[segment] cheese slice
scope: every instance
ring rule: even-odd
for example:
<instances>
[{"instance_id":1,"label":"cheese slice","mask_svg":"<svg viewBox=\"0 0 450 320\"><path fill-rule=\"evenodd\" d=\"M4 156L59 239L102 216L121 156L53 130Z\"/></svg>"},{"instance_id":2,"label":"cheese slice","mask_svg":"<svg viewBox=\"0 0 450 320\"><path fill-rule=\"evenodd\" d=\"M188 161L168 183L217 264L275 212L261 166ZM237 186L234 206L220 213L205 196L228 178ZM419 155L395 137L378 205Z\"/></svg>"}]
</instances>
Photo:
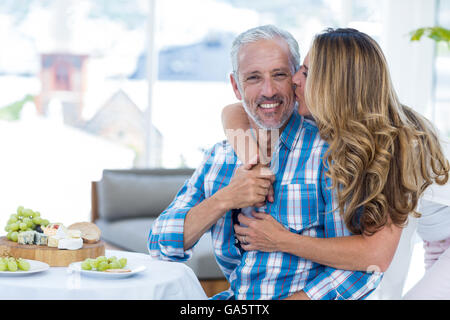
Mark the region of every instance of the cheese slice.
<instances>
[{"instance_id":1,"label":"cheese slice","mask_svg":"<svg viewBox=\"0 0 450 320\"><path fill-rule=\"evenodd\" d=\"M53 236L49 236L48 239L47 246L50 247L56 247L57 249L60 240L59 237Z\"/></svg>"},{"instance_id":2,"label":"cheese slice","mask_svg":"<svg viewBox=\"0 0 450 320\"><path fill-rule=\"evenodd\" d=\"M59 238L60 239L67 238L68 236L68 232L67 228L62 225L60 225L56 232L55 236Z\"/></svg>"},{"instance_id":3,"label":"cheese slice","mask_svg":"<svg viewBox=\"0 0 450 320\"><path fill-rule=\"evenodd\" d=\"M83 240L80 238L62 238L64 239L60 239L58 245L58 249L62 249L75 250L79 249L83 247Z\"/></svg>"}]
</instances>

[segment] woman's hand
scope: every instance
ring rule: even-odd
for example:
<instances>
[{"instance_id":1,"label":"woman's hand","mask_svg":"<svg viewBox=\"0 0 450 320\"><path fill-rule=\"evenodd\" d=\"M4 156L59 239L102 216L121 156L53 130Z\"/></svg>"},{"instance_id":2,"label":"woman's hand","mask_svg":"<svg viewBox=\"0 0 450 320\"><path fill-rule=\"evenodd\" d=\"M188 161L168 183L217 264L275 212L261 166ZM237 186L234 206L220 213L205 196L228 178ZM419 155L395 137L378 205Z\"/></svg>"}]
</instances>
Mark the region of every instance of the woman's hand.
<instances>
[{"instance_id":1,"label":"woman's hand","mask_svg":"<svg viewBox=\"0 0 450 320\"><path fill-rule=\"evenodd\" d=\"M290 233L286 228L277 221L269 214L262 212L253 212L254 219L241 214L238 217L239 222L247 227L240 226L236 224L234 227L235 233L238 239L241 243L242 248L247 251L251 251L256 250L265 252L282 251L280 246L283 236Z\"/></svg>"}]
</instances>

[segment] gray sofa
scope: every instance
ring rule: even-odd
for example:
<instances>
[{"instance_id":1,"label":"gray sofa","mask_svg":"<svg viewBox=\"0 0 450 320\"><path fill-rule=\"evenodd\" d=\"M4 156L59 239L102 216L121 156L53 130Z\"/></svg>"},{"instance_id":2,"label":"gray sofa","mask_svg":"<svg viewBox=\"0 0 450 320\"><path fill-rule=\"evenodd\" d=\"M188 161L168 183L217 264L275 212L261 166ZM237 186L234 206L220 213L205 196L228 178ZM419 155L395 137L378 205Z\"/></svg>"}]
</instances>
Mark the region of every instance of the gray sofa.
<instances>
[{"instance_id":1,"label":"gray sofa","mask_svg":"<svg viewBox=\"0 0 450 320\"><path fill-rule=\"evenodd\" d=\"M92 220L102 230L102 239L111 244L129 251L148 253L147 240L151 226L160 213L166 209L184 183L193 174L193 169L132 169L130 170L104 170L101 181L92 183ZM211 238L209 232L202 237L194 248L193 257L185 264L191 267L200 280L210 280L225 279L217 264L213 252Z\"/></svg>"}]
</instances>

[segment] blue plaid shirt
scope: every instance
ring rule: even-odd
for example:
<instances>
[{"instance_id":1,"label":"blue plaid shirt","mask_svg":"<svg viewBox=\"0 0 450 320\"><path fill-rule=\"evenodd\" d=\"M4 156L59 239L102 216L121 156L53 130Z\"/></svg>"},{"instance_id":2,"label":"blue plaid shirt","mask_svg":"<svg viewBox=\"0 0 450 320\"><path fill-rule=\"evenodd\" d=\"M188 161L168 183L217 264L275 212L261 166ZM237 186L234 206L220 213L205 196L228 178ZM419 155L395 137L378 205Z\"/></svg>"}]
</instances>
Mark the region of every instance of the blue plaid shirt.
<instances>
[{"instance_id":1,"label":"blue plaid shirt","mask_svg":"<svg viewBox=\"0 0 450 320\"><path fill-rule=\"evenodd\" d=\"M287 253L279 252L240 251L235 245L232 213L230 210L210 228L216 259L220 267L230 284L229 289L214 296L213 299L282 299L302 290L312 299L364 299L374 290L381 280L382 274L354 271L340 270L315 263ZM328 146L320 137L315 123L298 115L295 111L281 135L277 147L272 158L271 167L276 177L274 184L275 203L267 202L264 211L270 214L292 232L313 237L338 237L351 235L337 209L336 197L330 188L332 182L325 175L325 168L322 160ZM242 164L229 144L225 141L215 145L206 155L203 162L181 189L174 200L153 224L148 239L149 254L158 259L174 261L185 261L191 257L193 249L183 250L184 219L189 210L222 188L228 185L236 169Z\"/></svg>"}]
</instances>

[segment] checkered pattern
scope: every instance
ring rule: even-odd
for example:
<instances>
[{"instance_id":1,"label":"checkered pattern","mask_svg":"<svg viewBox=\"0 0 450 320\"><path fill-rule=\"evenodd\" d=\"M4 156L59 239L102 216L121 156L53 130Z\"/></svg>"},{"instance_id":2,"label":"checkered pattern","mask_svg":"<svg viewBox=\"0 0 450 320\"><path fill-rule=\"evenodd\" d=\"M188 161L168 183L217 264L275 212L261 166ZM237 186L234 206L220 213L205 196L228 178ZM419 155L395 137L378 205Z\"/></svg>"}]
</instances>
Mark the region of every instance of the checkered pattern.
<instances>
[{"instance_id":1,"label":"checkered pattern","mask_svg":"<svg viewBox=\"0 0 450 320\"><path fill-rule=\"evenodd\" d=\"M240 251L235 245L231 210L216 222L210 229L217 262L230 283L230 288L226 291L218 294L212 299L283 299L303 289L311 299L363 299L374 290L381 280L382 274L339 270L318 264L290 254L279 252ZM321 139L314 123L294 113L282 134L271 164L276 177L274 185L275 202L266 204L264 211L270 214L292 232L314 237L337 237L350 235L336 207L336 197L329 187L331 183L325 175L326 169L322 160L328 145ZM155 222L149 235L148 242L149 253L155 258L173 261L185 261L191 257L193 249L183 250L183 230L184 218L190 209L228 184L240 163L228 142L217 143L207 154L203 162L181 189L172 203Z\"/></svg>"}]
</instances>

